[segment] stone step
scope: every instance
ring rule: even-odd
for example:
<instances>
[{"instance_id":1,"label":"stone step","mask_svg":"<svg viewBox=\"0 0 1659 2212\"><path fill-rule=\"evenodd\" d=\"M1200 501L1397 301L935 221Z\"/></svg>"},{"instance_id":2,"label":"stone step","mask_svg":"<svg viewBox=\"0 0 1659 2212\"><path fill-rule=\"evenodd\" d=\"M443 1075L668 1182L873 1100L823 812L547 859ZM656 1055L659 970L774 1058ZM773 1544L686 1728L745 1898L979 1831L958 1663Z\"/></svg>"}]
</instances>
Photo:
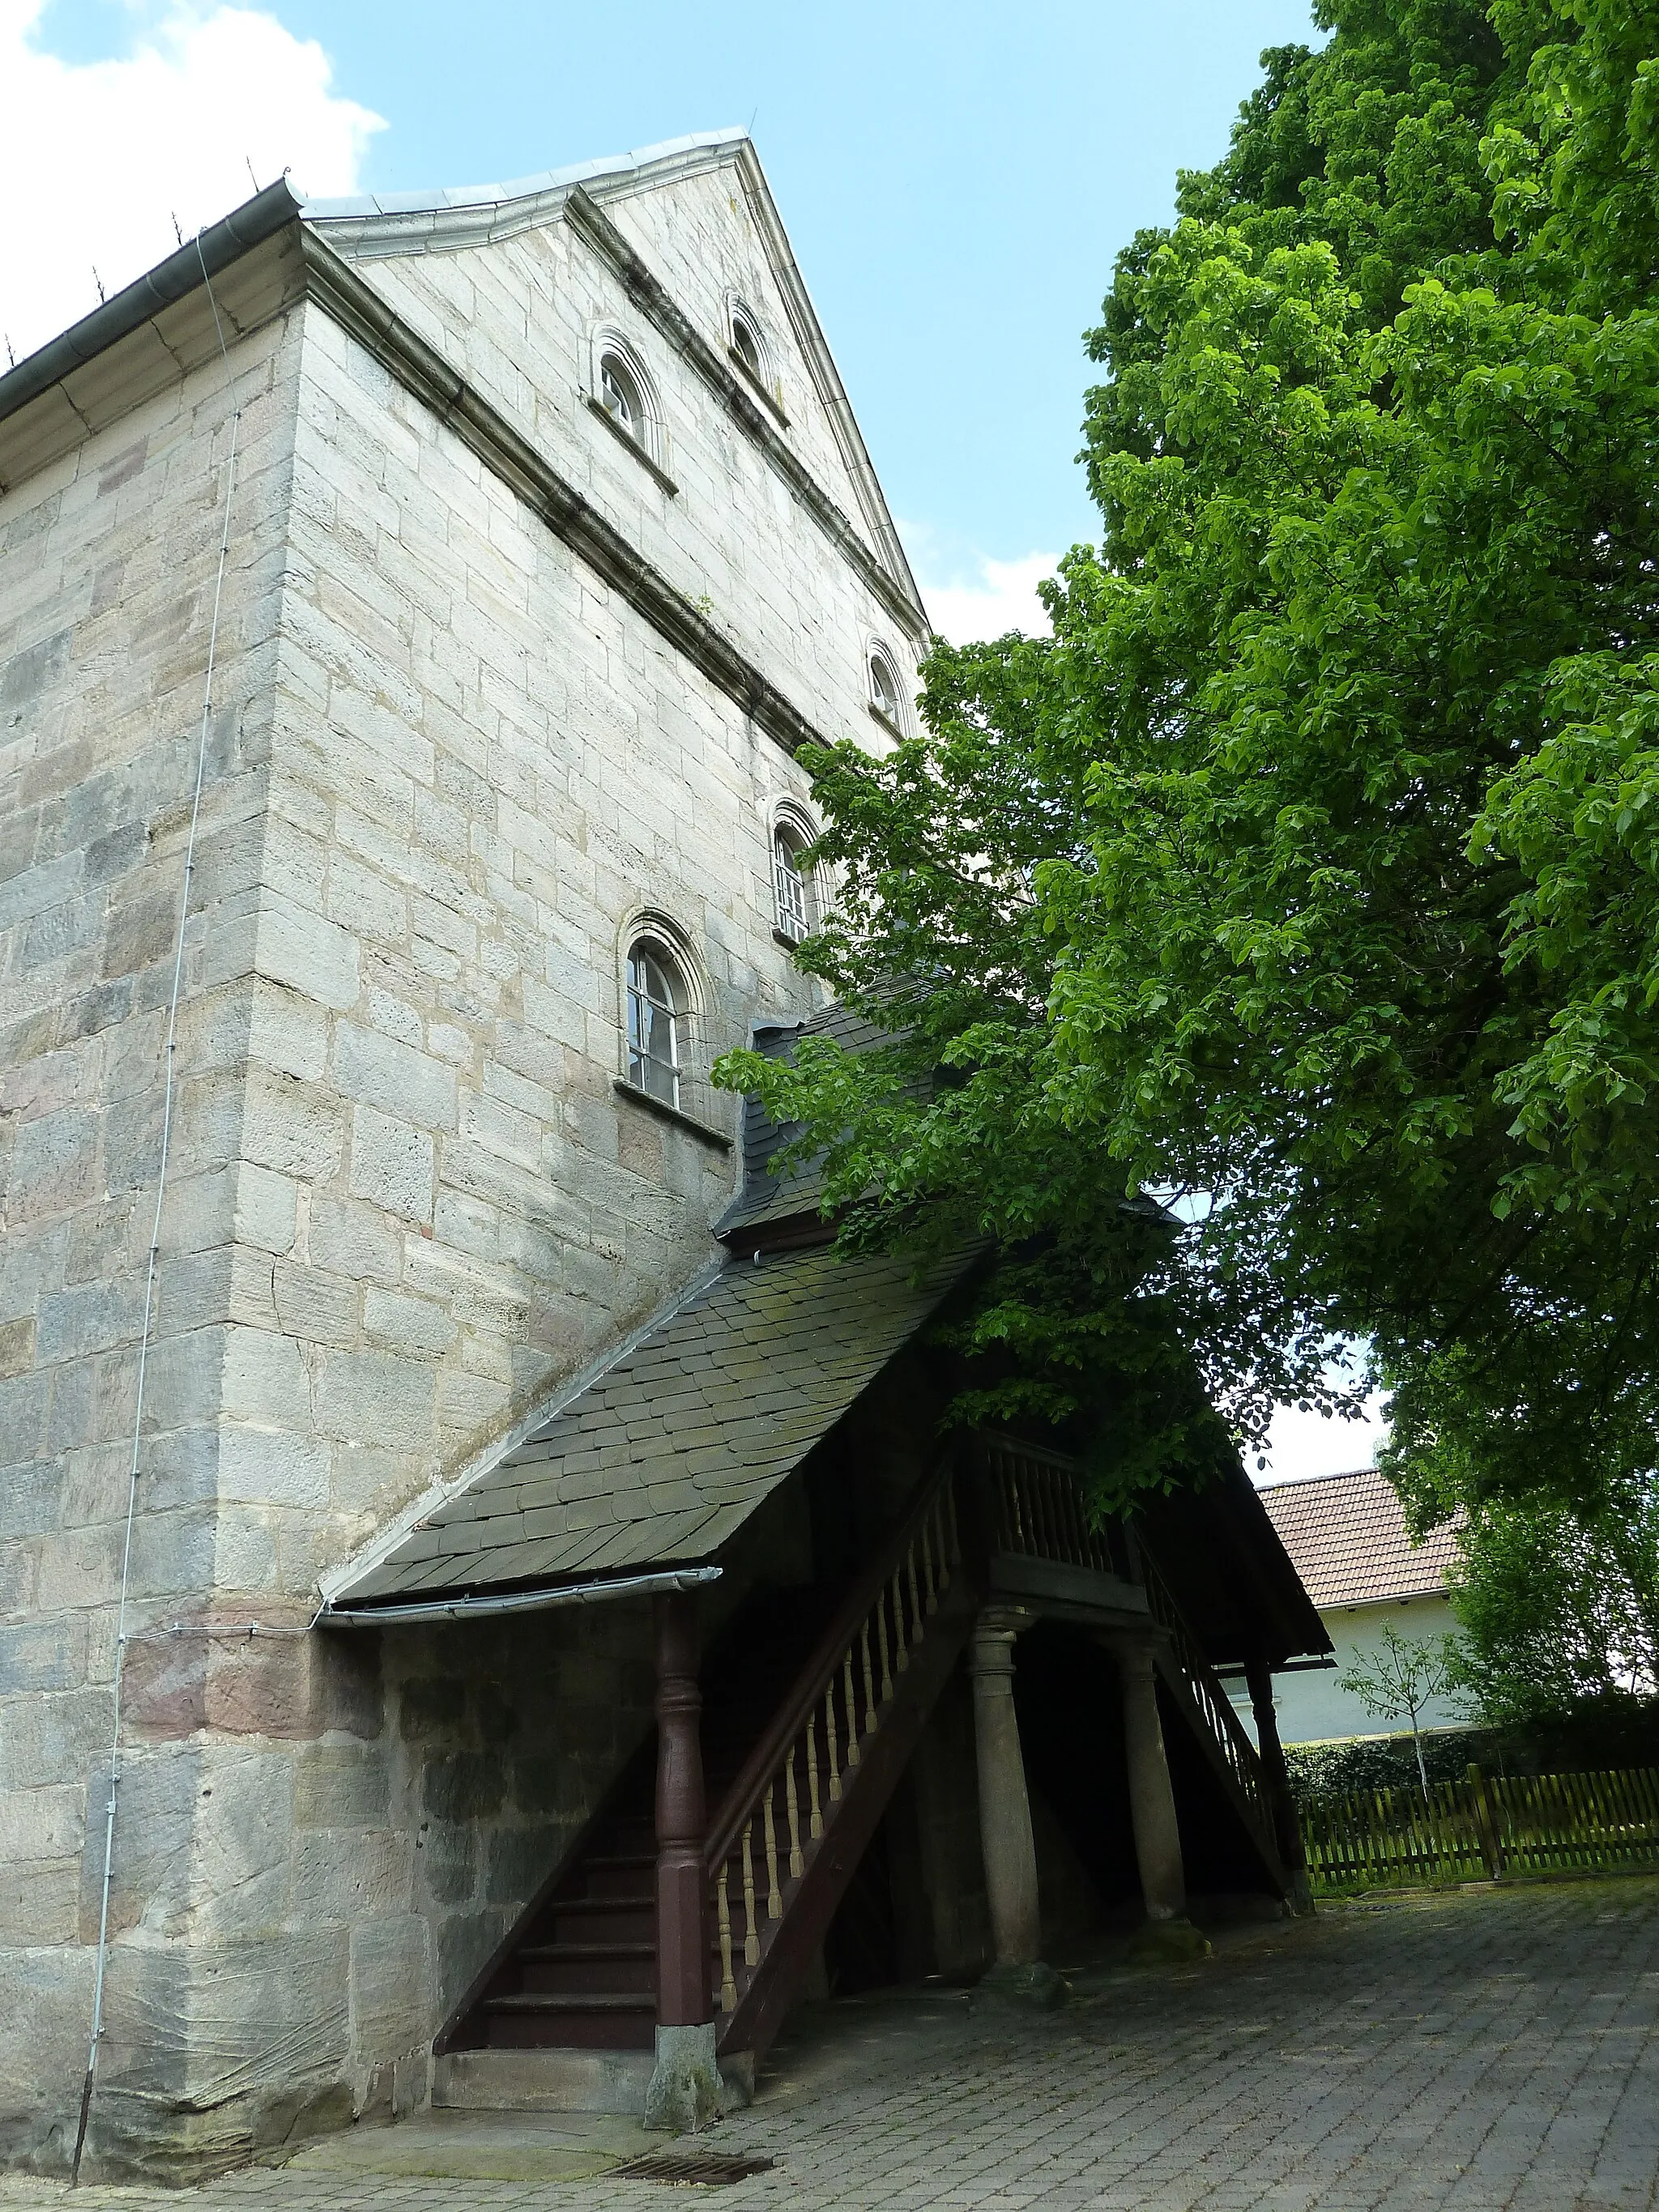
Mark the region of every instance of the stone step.
<instances>
[{"instance_id":1,"label":"stone step","mask_svg":"<svg viewBox=\"0 0 1659 2212\"><path fill-rule=\"evenodd\" d=\"M653 2063L651 2050L609 2050L544 2046L534 2049L471 2050L444 2054L434 2060L432 2092L434 2107L459 2110L577 2112L635 2117L641 2113Z\"/></svg>"},{"instance_id":2,"label":"stone step","mask_svg":"<svg viewBox=\"0 0 1659 2212\"><path fill-rule=\"evenodd\" d=\"M551 2014L564 2012L574 2014L610 2013L655 2014L655 1994L650 1990L621 1991L614 1990L590 1993L525 1991L487 1996L483 2009L491 2014Z\"/></svg>"}]
</instances>

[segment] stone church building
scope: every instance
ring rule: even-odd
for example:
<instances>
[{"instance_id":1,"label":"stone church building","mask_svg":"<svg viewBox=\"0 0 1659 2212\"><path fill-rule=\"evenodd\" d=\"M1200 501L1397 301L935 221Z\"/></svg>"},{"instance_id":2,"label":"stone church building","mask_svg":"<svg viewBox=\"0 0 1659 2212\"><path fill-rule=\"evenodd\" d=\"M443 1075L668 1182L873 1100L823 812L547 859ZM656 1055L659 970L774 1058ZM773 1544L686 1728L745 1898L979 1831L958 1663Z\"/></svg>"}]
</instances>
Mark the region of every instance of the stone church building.
<instances>
[{"instance_id":1,"label":"stone church building","mask_svg":"<svg viewBox=\"0 0 1659 2212\"><path fill-rule=\"evenodd\" d=\"M778 1133L708 1079L733 1045L787 1053L805 1024L859 1041L790 957L819 909L803 742L854 734L880 749L908 726L927 618L751 145L728 132L494 189L307 205L275 185L0 380L0 2160L58 2171L198 2177L312 2132L440 2102L625 2109L679 2124L743 2094L794 2004L930 1972L1049 2000L1053 1947L1116 1922L1186 1926L1188 1900L1295 1900L1297 1854L1272 1728L1271 1668L1328 1644L1243 1473L1098 1528L1054 1440L946 1435L950 1372L928 1323L972 1290L975 1253L933 1267L836 1256L809 1176L772 1171ZM1260 1758L1218 1685L1217 1665L1250 1668Z\"/></svg>"}]
</instances>

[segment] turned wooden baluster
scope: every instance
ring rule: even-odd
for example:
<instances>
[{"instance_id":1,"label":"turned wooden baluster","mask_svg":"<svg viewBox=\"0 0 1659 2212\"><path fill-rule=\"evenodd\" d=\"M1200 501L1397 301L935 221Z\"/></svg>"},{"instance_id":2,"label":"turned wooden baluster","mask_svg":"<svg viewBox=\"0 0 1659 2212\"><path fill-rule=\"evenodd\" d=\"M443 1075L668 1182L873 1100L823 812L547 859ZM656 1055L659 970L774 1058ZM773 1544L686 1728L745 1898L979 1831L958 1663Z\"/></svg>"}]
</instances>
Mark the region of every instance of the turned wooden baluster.
<instances>
[{"instance_id":1,"label":"turned wooden baluster","mask_svg":"<svg viewBox=\"0 0 1659 2212\"><path fill-rule=\"evenodd\" d=\"M859 1734L854 1675L854 1650L849 1646L843 1658L843 1678L847 1727L846 1762L848 1768L860 1764Z\"/></svg>"},{"instance_id":2,"label":"turned wooden baluster","mask_svg":"<svg viewBox=\"0 0 1659 2212\"><path fill-rule=\"evenodd\" d=\"M829 1796L832 1802L838 1802L842 1795L835 1698L835 1684L833 1675L826 1691L825 1705L826 1751L828 1768Z\"/></svg>"},{"instance_id":3,"label":"turned wooden baluster","mask_svg":"<svg viewBox=\"0 0 1659 2212\"><path fill-rule=\"evenodd\" d=\"M800 1834L799 1797L796 1777L796 1747L792 1743L786 1765L786 1802L789 1838L789 1871L792 1877L799 1877L804 1871L804 1858Z\"/></svg>"},{"instance_id":4,"label":"turned wooden baluster","mask_svg":"<svg viewBox=\"0 0 1659 2212\"><path fill-rule=\"evenodd\" d=\"M752 1851L753 1822L745 1823L742 1838L743 1888L745 1918L744 1963L751 1967L758 1964L760 1954Z\"/></svg>"},{"instance_id":5,"label":"turned wooden baluster","mask_svg":"<svg viewBox=\"0 0 1659 2212\"><path fill-rule=\"evenodd\" d=\"M806 1738L806 1759L809 1794L809 1833L815 1839L822 1836L823 1825L820 1802L819 1778L816 1738L817 1717L815 1713L808 1721Z\"/></svg>"},{"instance_id":6,"label":"turned wooden baluster","mask_svg":"<svg viewBox=\"0 0 1659 2212\"><path fill-rule=\"evenodd\" d=\"M764 1850L768 1884L768 1917L775 1922L781 1917L782 1909L779 1876L779 1865L774 1810L775 1783L769 1783L765 1790L763 1807Z\"/></svg>"},{"instance_id":7,"label":"turned wooden baluster","mask_svg":"<svg viewBox=\"0 0 1659 2212\"><path fill-rule=\"evenodd\" d=\"M733 1971L732 1937L728 1888L729 1862L722 1862L717 1881L717 1920L720 1966L720 2003L722 2010L728 2013L735 2009L737 1996Z\"/></svg>"}]
</instances>

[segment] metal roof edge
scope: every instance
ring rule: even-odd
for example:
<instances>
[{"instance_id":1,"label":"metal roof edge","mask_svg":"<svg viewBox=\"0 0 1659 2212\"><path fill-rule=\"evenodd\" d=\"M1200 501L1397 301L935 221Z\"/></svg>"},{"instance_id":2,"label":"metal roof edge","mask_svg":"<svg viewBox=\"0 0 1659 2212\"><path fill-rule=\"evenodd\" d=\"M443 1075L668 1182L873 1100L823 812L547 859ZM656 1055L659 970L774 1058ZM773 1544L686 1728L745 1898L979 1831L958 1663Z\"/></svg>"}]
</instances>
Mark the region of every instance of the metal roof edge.
<instances>
[{"instance_id":1,"label":"metal roof edge","mask_svg":"<svg viewBox=\"0 0 1659 2212\"><path fill-rule=\"evenodd\" d=\"M576 185L638 174L692 153L733 147L748 140L748 131L735 125L712 131L686 134L653 145L611 156L596 158L501 183L305 200L302 205L306 221L323 223L507 205L516 200L531 199Z\"/></svg>"},{"instance_id":2,"label":"metal roof edge","mask_svg":"<svg viewBox=\"0 0 1659 2212\"><path fill-rule=\"evenodd\" d=\"M1353 1469L1330 1471L1315 1475L1285 1477L1275 1481L1255 1485L1258 1495L1264 1496L1281 1492L1309 1489L1322 1484L1340 1481L1354 1481L1364 1477L1375 1475L1386 1483L1388 1479L1380 1468L1370 1466Z\"/></svg>"},{"instance_id":3,"label":"metal roof edge","mask_svg":"<svg viewBox=\"0 0 1659 2212\"><path fill-rule=\"evenodd\" d=\"M1385 1607L1408 1604L1426 1600L1438 1600L1449 1602L1450 1592L1443 1579L1438 1585L1391 1592L1375 1597L1351 1599L1331 1599L1317 1602L1316 1608L1321 1614L1368 1611Z\"/></svg>"},{"instance_id":4,"label":"metal roof edge","mask_svg":"<svg viewBox=\"0 0 1659 2212\"><path fill-rule=\"evenodd\" d=\"M175 302L301 214L304 204L283 178L260 191L25 359L0 379L0 420L5 419L151 319L158 309Z\"/></svg>"}]
</instances>

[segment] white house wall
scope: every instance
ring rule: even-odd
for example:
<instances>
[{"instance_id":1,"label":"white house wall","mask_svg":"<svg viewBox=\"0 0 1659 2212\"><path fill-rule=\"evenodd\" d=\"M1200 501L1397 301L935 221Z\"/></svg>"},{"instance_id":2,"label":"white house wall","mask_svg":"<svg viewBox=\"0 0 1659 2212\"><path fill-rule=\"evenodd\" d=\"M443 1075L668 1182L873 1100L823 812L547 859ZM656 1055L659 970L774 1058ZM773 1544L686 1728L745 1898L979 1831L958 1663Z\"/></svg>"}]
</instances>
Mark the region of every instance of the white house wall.
<instances>
[{"instance_id":1,"label":"white house wall","mask_svg":"<svg viewBox=\"0 0 1659 2212\"><path fill-rule=\"evenodd\" d=\"M1386 1719L1371 1712L1356 1693L1340 1687L1340 1674L1358 1665L1372 1665L1385 1651L1385 1630L1391 1626L1401 1638L1436 1644L1457 1627L1449 1601L1442 1595L1360 1607L1328 1609L1320 1614L1335 1647L1333 1668L1284 1673L1274 1676L1274 1695L1281 1741L1287 1745L1396 1735L1409 1730L1408 1718ZM1437 1729L1465 1724L1468 1711L1455 1698L1433 1699L1420 1716L1420 1726ZM1235 1702L1254 1735L1247 1693L1237 1681L1228 1684Z\"/></svg>"}]
</instances>

